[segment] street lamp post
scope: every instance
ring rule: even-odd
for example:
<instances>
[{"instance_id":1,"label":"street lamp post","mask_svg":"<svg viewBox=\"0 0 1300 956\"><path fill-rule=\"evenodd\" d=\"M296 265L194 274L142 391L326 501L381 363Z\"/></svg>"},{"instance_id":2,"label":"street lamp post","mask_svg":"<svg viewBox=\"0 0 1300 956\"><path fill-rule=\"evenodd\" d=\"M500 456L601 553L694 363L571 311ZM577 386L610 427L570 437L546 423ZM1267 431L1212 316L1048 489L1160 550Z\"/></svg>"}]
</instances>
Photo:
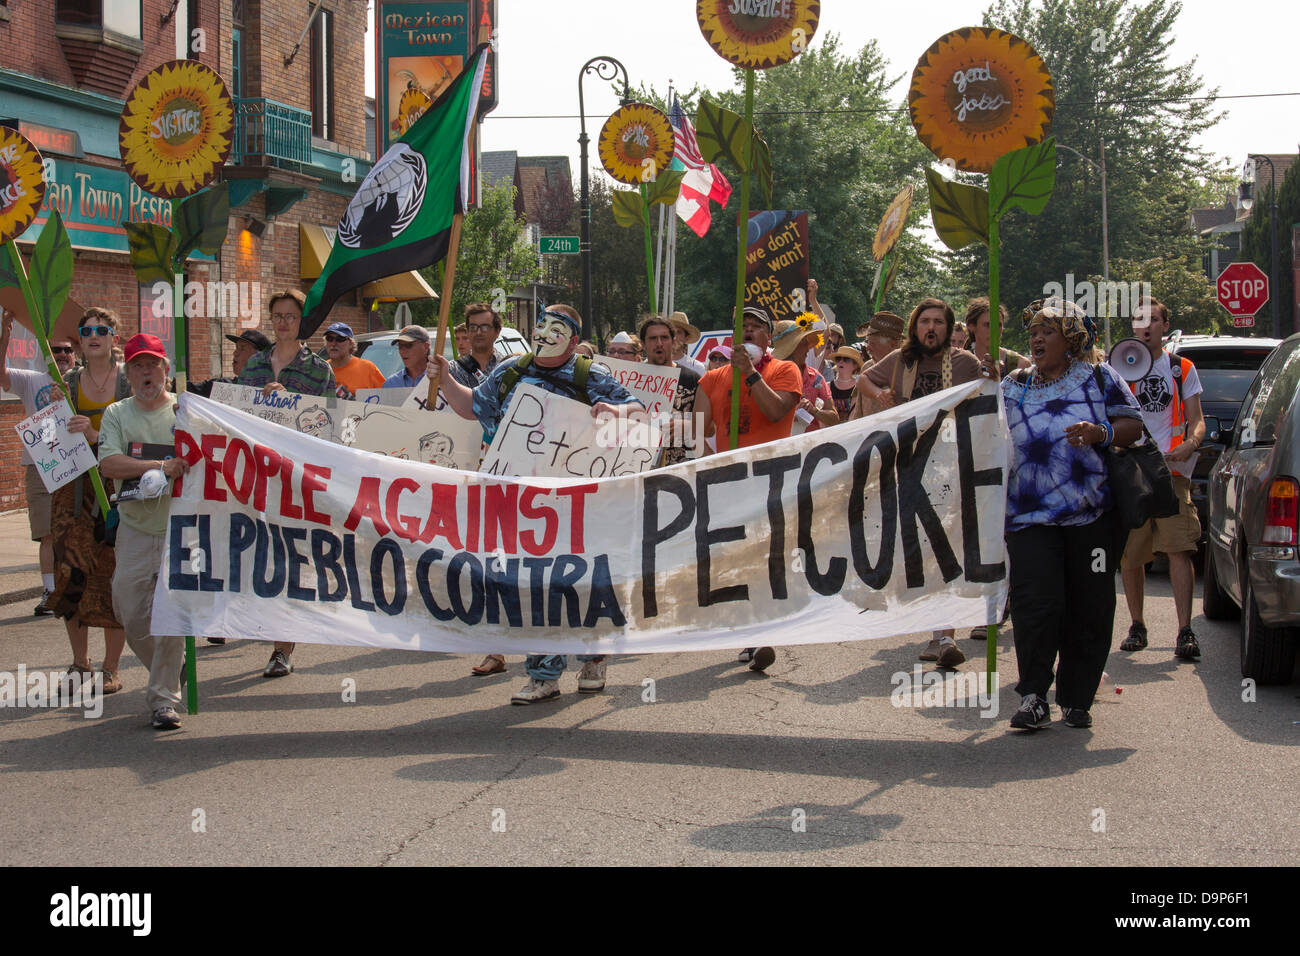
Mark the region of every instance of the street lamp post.
<instances>
[{"instance_id":1,"label":"street lamp post","mask_svg":"<svg viewBox=\"0 0 1300 956\"><path fill-rule=\"evenodd\" d=\"M1248 163L1266 162L1270 169L1270 188L1271 196L1270 215L1271 245L1270 296L1272 324L1272 337L1282 338L1279 304L1280 289L1278 269L1279 265L1277 227L1277 200L1274 162L1266 154L1249 154ZM1253 197L1247 197L1243 203L1248 212L1253 204ZM1254 182L1253 169L1249 181Z\"/></svg>"},{"instance_id":2,"label":"street lamp post","mask_svg":"<svg viewBox=\"0 0 1300 956\"><path fill-rule=\"evenodd\" d=\"M591 215L588 170L588 137L585 127L585 111L582 81L587 72L595 72L601 79L613 81L621 70L623 78L622 104L630 101L628 73L624 65L616 59L608 56L597 56L586 62L580 71L578 82L580 113L580 135L579 139L581 172L580 223L580 248L583 281L582 338L589 341L592 336L592 302L590 225Z\"/></svg>"},{"instance_id":3,"label":"street lamp post","mask_svg":"<svg viewBox=\"0 0 1300 956\"><path fill-rule=\"evenodd\" d=\"M1101 182L1101 209L1103 238L1103 279L1106 286L1106 300L1109 304L1111 298L1109 291L1109 249L1107 176L1104 138L1100 142L1100 165L1076 150L1059 142L1056 147L1069 151L1100 172ZM1111 332L1109 308L1105 320L1105 351L1109 354L1111 343Z\"/></svg>"}]
</instances>

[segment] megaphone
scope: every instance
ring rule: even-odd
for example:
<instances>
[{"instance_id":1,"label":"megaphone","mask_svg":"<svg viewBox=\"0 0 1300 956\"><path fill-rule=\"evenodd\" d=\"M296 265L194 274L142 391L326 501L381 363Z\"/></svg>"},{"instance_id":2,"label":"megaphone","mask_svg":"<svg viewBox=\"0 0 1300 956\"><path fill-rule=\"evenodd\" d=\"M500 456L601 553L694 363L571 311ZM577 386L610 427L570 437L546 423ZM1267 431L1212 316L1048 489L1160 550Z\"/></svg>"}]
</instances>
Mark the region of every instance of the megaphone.
<instances>
[{"instance_id":1,"label":"megaphone","mask_svg":"<svg viewBox=\"0 0 1300 956\"><path fill-rule=\"evenodd\" d=\"M1136 338L1131 337L1120 340L1113 345L1107 362L1119 375L1125 381L1131 383L1139 381L1145 377L1152 368L1153 362L1148 348L1145 343Z\"/></svg>"}]
</instances>

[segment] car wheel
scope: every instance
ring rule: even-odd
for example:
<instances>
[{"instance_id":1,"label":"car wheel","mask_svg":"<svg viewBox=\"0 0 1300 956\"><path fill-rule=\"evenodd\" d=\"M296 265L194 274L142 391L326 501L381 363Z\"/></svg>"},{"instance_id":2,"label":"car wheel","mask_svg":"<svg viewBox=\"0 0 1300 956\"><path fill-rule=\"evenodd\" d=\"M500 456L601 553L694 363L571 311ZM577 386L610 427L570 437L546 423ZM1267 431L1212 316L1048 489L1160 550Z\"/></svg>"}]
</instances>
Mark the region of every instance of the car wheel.
<instances>
[{"instance_id":1,"label":"car wheel","mask_svg":"<svg viewBox=\"0 0 1300 956\"><path fill-rule=\"evenodd\" d=\"M1213 546L1207 542L1205 546L1205 557L1203 578L1203 613L1209 620L1230 620L1239 616L1240 610L1220 585L1218 580Z\"/></svg>"},{"instance_id":2,"label":"car wheel","mask_svg":"<svg viewBox=\"0 0 1300 956\"><path fill-rule=\"evenodd\" d=\"M1241 672L1243 677L1252 678L1260 684L1276 684L1289 682L1295 662L1295 645L1292 630L1285 628L1270 627L1262 623L1248 572L1244 588L1241 627Z\"/></svg>"}]
</instances>

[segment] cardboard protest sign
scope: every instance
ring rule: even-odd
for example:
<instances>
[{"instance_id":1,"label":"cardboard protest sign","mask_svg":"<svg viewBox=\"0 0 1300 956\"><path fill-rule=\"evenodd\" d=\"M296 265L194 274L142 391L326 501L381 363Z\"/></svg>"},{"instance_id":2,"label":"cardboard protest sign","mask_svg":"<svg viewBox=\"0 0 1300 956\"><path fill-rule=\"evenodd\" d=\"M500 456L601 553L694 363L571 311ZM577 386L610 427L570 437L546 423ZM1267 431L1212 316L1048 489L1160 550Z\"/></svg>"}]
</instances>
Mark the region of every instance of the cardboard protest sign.
<instances>
[{"instance_id":1,"label":"cardboard protest sign","mask_svg":"<svg viewBox=\"0 0 1300 956\"><path fill-rule=\"evenodd\" d=\"M523 382L516 386L505 414L480 467L483 472L496 475L589 478L614 477L639 473L652 467L662 438L661 430L645 424L625 423L626 427L609 417L601 422L593 417L590 406Z\"/></svg>"},{"instance_id":2,"label":"cardboard protest sign","mask_svg":"<svg viewBox=\"0 0 1300 956\"><path fill-rule=\"evenodd\" d=\"M1008 434L996 383L970 382L831 429L621 478L512 478L460 472L316 441L193 394L181 395L175 435L177 451L192 467L174 486L152 622L154 633L277 639L288 633L305 642L465 653L641 653L879 638L905 633L982 624L999 616L1008 586L1004 531Z\"/></svg>"},{"instance_id":3,"label":"cardboard protest sign","mask_svg":"<svg viewBox=\"0 0 1300 956\"><path fill-rule=\"evenodd\" d=\"M792 318L805 310L806 302L804 297L809 275L809 244L808 215L806 211L764 211L753 214L749 220L747 239L745 305L759 306L767 310L774 322Z\"/></svg>"},{"instance_id":4,"label":"cardboard protest sign","mask_svg":"<svg viewBox=\"0 0 1300 956\"><path fill-rule=\"evenodd\" d=\"M652 419L661 420L672 415L681 368L674 366L669 367L640 362L633 362L601 355L594 359L594 367L601 367L633 395L648 411Z\"/></svg>"},{"instance_id":5,"label":"cardboard protest sign","mask_svg":"<svg viewBox=\"0 0 1300 956\"><path fill-rule=\"evenodd\" d=\"M213 383L212 399L260 418L313 437L393 457L439 464L444 467L473 471L478 468L482 434L478 422L464 419L449 410L433 412L278 391L265 398L259 389L226 383Z\"/></svg>"},{"instance_id":6,"label":"cardboard protest sign","mask_svg":"<svg viewBox=\"0 0 1300 956\"><path fill-rule=\"evenodd\" d=\"M98 462L83 433L69 433L66 426L73 413L66 400L61 399L47 405L14 426L48 491L52 492L94 467Z\"/></svg>"}]
</instances>

